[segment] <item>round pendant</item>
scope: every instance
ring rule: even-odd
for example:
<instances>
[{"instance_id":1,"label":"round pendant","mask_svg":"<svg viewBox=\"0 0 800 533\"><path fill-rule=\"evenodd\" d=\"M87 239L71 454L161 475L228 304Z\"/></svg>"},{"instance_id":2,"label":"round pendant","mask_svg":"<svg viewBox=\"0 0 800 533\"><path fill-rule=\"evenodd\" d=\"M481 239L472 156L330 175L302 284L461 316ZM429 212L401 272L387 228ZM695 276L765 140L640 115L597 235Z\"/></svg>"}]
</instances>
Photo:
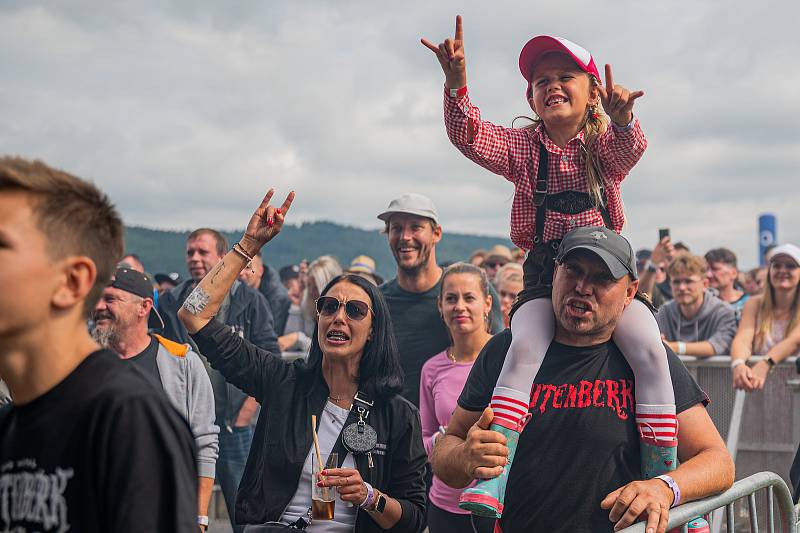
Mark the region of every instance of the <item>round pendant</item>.
<instances>
[{"instance_id":1,"label":"round pendant","mask_svg":"<svg viewBox=\"0 0 800 533\"><path fill-rule=\"evenodd\" d=\"M369 452L373 450L377 443L377 434L373 428L367 424L360 425L357 421L346 426L342 432L342 439L345 446L348 450L355 454L361 454Z\"/></svg>"}]
</instances>

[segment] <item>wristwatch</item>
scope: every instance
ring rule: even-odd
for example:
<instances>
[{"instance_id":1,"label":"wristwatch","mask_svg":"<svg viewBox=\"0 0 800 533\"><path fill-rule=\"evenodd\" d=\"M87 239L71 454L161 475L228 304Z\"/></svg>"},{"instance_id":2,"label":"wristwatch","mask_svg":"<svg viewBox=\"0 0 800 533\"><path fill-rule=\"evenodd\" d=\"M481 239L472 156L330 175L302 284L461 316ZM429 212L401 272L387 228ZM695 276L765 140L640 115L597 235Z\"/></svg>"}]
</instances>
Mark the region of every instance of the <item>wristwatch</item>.
<instances>
[{"instance_id":1,"label":"wristwatch","mask_svg":"<svg viewBox=\"0 0 800 533\"><path fill-rule=\"evenodd\" d=\"M775 367L776 363L772 358L768 356L768 357L765 358L765 360L769 368L769 372L770 371Z\"/></svg>"},{"instance_id":2,"label":"wristwatch","mask_svg":"<svg viewBox=\"0 0 800 533\"><path fill-rule=\"evenodd\" d=\"M375 490L377 494L375 501L374 507L371 509L367 509L367 512L371 514L373 513L382 514L385 509L387 499L384 494Z\"/></svg>"},{"instance_id":3,"label":"wristwatch","mask_svg":"<svg viewBox=\"0 0 800 533\"><path fill-rule=\"evenodd\" d=\"M387 499L382 493L378 496L375 507L375 512L381 514L384 512Z\"/></svg>"}]
</instances>

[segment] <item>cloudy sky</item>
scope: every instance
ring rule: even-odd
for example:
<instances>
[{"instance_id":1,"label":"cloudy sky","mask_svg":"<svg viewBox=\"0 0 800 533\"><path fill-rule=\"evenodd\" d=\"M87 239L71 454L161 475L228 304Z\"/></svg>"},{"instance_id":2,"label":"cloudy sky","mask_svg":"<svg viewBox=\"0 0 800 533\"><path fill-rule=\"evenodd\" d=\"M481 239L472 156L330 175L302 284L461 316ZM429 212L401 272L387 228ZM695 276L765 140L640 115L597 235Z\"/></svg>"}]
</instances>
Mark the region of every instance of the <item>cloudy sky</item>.
<instances>
[{"instance_id":1,"label":"cloudy sky","mask_svg":"<svg viewBox=\"0 0 800 533\"><path fill-rule=\"evenodd\" d=\"M203 225L242 227L267 186L299 194L291 217L296 221L325 219L366 228L379 227L375 217L393 197L410 190L430 195L437 205L446 231L506 236L513 189L509 183L469 162L449 144L443 129L441 102L442 73L433 55L418 42L422 35L437 42L452 34L455 14L463 14L470 92L485 118L504 125L527 111L517 60L520 47L536 33L562 35L589 48L598 64L612 63L617 83L646 91L636 109L649 140L649 149L622 187L629 223L626 232L637 246L652 246L661 226L700 253L720 244L736 250L743 268L756 264L758 214L776 213L780 241L800 243L800 91L798 3L761 1L645 2L638 1L548 2L205 1L4 1L0 6L0 152L36 158L95 181L111 194L129 224L182 229Z\"/></svg>"}]
</instances>

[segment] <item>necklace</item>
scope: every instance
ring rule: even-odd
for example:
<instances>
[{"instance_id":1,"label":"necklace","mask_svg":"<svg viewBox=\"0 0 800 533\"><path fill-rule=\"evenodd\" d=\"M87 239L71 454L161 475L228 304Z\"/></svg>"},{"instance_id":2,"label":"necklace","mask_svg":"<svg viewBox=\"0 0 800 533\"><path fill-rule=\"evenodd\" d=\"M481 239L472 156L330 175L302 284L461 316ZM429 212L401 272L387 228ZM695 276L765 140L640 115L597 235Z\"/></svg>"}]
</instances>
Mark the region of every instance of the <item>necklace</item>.
<instances>
[{"instance_id":1,"label":"necklace","mask_svg":"<svg viewBox=\"0 0 800 533\"><path fill-rule=\"evenodd\" d=\"M451 360L451 362L455 363L457 362L456 358L453 354L451 349L448 349L446 353L447 357Z\"/></svg>"}]
</instances>

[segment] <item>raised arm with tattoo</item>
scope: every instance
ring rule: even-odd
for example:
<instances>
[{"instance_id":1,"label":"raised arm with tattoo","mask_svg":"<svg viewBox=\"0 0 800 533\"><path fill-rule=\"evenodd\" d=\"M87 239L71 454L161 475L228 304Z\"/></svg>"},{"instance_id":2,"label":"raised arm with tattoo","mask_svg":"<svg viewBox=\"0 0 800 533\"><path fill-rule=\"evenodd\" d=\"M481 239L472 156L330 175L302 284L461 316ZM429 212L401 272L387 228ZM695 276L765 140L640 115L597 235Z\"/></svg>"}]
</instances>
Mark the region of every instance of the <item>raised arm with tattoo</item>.
<instances>
[{"instance_id":1,"label":"raised arm with tattoo","mask_svg":"<svg viewBox=\"0 0 800 533\"><path fill-rule=\"evenodd\" d=\"M179 311L178 316L190 334L194 334L201 329L215 317L222 302L243 268L248 265L253 256L268 242L280 232L287 212L291 206L295 192L290 192L280 209L269 204L275 190L270 189L252 216L241 239L201 281L188 297Z\"/></svg>"}]
</instances>

